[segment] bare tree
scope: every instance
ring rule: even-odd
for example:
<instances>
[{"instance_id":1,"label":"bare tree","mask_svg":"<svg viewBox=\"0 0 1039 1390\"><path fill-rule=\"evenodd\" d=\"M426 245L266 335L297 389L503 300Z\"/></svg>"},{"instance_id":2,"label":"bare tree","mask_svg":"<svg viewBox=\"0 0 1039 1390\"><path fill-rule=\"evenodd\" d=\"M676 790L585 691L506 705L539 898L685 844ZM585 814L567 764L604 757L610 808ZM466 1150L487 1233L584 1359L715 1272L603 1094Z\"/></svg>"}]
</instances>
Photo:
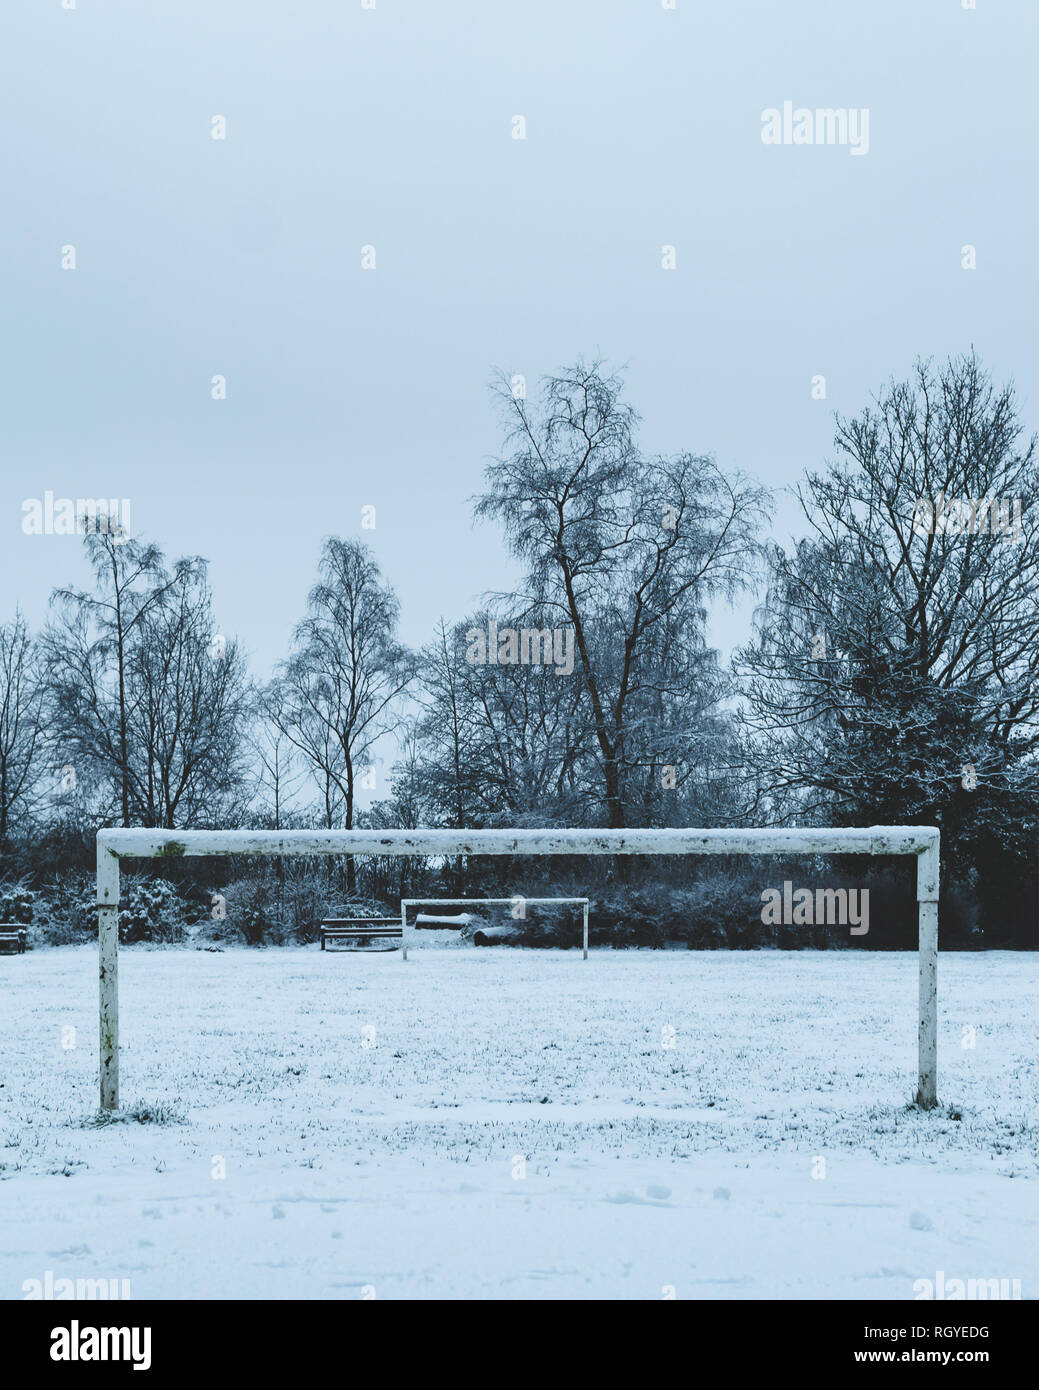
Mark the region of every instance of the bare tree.
<instances>
[{"instance_id":1,"label":"bare tree","mask_svg":"<svg viewBox=\"0 0 1039 1390\"><path fill-rule=\"evenodd\" d=\"M718 597L731 597L750 582L758 549L757 532L769 514L768 494L742 477L726 475L710 457L684 453L673 458L645 457L636 442L637 413L621 399L622 381L597 364L579 364L545 380L539 409L514 396L503 374L495 389L509 424L504 454L486 470L487 491L477 499L477 516L500 521L513 551L527 565L527 592L506 597L513 612L525 603L573 628L579 679L591 710L598 769L597 796L609 827L624 827L631 813L631 766L644 764L648 723L653 706L665 721L648 740L663 752L688 744L684 713L690 688L705 670L703 661L687 659L687 653L700 654L705 602Z\"/></svg>"},{"instance_id":2,"label":"bare tree","mask_svg":"<svg viewBox=\"0 0 1039 1390\"><path fill-rule=\"evenodd\" d=\"M423 710L416 727L423 778L440 823L456 826L488 825L502 818L509 824L581 823L590 796L588 747L595 733L578 678L556 678L550 665L475 663L467 661L468 632L487 628L492 614L485 609L449 629L442 621L435 640L423 653L420 701ZM503 629L510 625L507 615L499 613L496 620Z\"/></svg>"},{"instance_id":3,"label":"bare tree","mask_svg":"<svg viewBox=\"0 0 1039 1390\"><path fill-rule=\"evenodd\" d=\"M56 613L42 640L48 691L48 709L54 732L68 749L68 761L113 782L123 826L132 823L134 792L130 742L132 712L126 674L143 622L185 575L197 569L198 560L179 560L171 573L165 569L160 548L121 536L112 528L87 528L83 544L96 581L96 593L70 588L57 589L50 598Z\"/></svg>"},{"instance_id":4,"label":"bare tree","mask_svg":"<svg viewBox=\"0 0 1039 1390\"><path fill-rule=\"evenodd\" d=\"M457 630L450 635L442 617L434 641L423 654L421 666L425 713L422 722L422 739L434 747L434 762L430 770L437 784L435 796L440 815L448 826L463 828L471 823L469 790L474 768L465 708L464 673L459 661ZM418 754L414 751L410 764L412 768L418 764Z\"/></svg>"},{"instance_id":5,"label":"bare tree","mask_svg":"<svg viewBox=\"0 0 1039 1390\"><path fill-rule=\"evenodd\" d=\"M390 796L374 803L363 816L363 823L373 828L404 829L424 828L435 824L439 811L415 731L412 727L405 730L400 740L398 756L391 768L392 788ZM425 860L419 856L398 856L392 859L373 857L370 863L371 892L374 897L379 896L381 881L388 886L394 879L398 898L408 896L408 886L422 870Z\"/></svg>"},{"instance_id":6,"label":"bare tree","mask_svg":"<svg viewBox=\"0 0 1039 1390\"><path fill-rule=\"evenodd\" d=\"M244 745L250 710L244 657L236 641L216 632L204 561L191 568L182 567L155 603L149 604L138 626L126 671L131 802L144 825L170 828L239 819L245 780Z\"/></svg>"},{"instance_id":7,"label":"bare tree","mask_svg":"<svg viewBox=\"0 0 1039 1390\"><path fill-rule=\"evenodd\" d=\"M324 542L319 568L320 580L308 596L308 613L295 629L292 655L280 666L266 702L277 725L305 760L322 794L326 825L353 828L359 772L378 740L393 733L402 717L400 700L415 675L415 658L396 638L400 607L394 591L382 581L379 565L362 543L331 537ZM352 855L347 860L348 888L357 889Z\"/></svg>"},{"instance_id":8,"label":"bare tree","mask_svg":"<svg viewBox=\"0 0 1039 1390\"><path fill-rule=\"evenodd\" d=\"M281 830L287 810L294 805L295 797L302 775L295 746L278 726L274 711L270 706L270 691L260 691L255 700L255 721L250 741L257 768L256 784L257 792L267 807L272 828Z\"/></svg>"},{"instance_id":9,"label":"bare tree","mask_svg":"<svg viewBox=\"0 0 1039 1390\"><path fill-rule=\"evenodd\" d=\"M14 822L27 817L42 798L40 764L44 741L43 692L36 644L20 611L12 621L0 626L0 854L6 851Z\"/></svg>"},{"instance_id":10,"label":"bare tree","mask_svg":"<svg viewBox=\"0 0 1039 1390\"><path fill-rule=\"evenodd\" d=\"M1000 802L1016 814L1034 797L1039 743L1039 477L1035 439L1023 439L1012 386L997 388L973 356L949 361L938 370L919 362L910 381L892 383L861 416L836 422L837 461L808 477L798 493L809 534L788 550L772 550L768 597L757 619L755 639L737 658L757 765L786 814L939 820L953 834Z\"/></svg>"}]
</instances>

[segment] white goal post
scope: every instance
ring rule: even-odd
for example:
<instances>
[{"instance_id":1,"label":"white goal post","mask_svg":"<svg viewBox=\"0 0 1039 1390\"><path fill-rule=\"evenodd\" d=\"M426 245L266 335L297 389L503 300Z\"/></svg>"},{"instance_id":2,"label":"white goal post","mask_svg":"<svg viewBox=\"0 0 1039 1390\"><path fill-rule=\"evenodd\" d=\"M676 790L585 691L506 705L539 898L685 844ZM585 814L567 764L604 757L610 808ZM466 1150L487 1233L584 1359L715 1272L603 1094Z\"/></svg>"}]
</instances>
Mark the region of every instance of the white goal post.
<instances>
[{"instance_id":1,"label":"white goal post","mask_svg":"<svg viewBox=\"0 0 1039 1390\"><path fill-rule=\"evenodd\" d=\"M425 829L403 830L201 830L103 829L97 833L97 890L99 941L100 1047L100 1105L105 1111L118 1109L118 908L121 858L248 855L283 856L303 854L392 856L585 855L830 854L916 855L919 925L918 1106L927 1109L937 1106L937 980L940 837L937 827L874 827L868 828L758 829L661 829L483 830Z\"/></svg>"},{"instance_id":2,"label":"white goal post","mask_svg":"<svg viewBox=\"0 0 1039 1390\"><path fill-rule=\"evenodd\" d=\"M443 898L401 899L402 953L402 959L407 960L409 935L414 945L414 927L409 927L407 920L407 907L415 906L510 905L521 903L525 905L570 904L583 905L583 930L582 935L583 959L588 959L589 901L588 897L530 897L522 894L507 898Z\"/></svg>"}]
</instances>

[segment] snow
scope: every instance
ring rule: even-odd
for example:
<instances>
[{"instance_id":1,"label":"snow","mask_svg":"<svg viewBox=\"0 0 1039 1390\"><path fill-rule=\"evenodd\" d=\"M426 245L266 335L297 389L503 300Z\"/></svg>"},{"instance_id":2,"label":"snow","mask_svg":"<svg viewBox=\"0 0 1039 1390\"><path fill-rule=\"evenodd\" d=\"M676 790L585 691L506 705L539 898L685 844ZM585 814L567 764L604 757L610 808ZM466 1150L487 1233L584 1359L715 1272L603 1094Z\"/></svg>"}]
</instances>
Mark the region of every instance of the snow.
<instances>
[{"instance_id":1,"label":"snow","mask_svg":"<svg viewBox=\"0 0 1039 1390\"><path fill-rule=\"evenodd\" d=\"M415 927L424 926L434 929L439 927L446 928L466 928L474 918L472 914L466 913L451 915L418 913L415 918Z\"/></svg>"},{"instance_id":2,"label":"snow","mask_svg":"<svg viewBox=\"0 0 1039 1390\"><path fill-rule=\"evenodd\" d=\"M180 1112L179 1122L97 1124L97 949L65 947L0 958L0 1297L23 1298L22 1281L45 1276L130 1278L133 1297L624 1298L911 1298L917 1278L1020 1278L1025 1299L1039 1290L1039 1216L1035 1024L1039 955L1006 952L941 954L939 1110L925 1114L909 1107L916 1081L917 960L914 953L609 951L494 951L424 949L404 964L398 954L124 948L120 953L123 1111Z\"/></svg>"}]
</instances>

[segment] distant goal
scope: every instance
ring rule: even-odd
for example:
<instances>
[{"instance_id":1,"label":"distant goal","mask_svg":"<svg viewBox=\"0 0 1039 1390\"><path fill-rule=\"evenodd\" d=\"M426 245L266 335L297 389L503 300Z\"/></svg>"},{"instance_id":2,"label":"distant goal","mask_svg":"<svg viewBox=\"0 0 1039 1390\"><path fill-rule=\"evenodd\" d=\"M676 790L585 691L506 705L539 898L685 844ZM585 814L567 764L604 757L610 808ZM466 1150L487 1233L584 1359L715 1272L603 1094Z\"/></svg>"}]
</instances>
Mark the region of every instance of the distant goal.
<instances>
[{"instance_id":1,"label":"distant goal","mask_svg":"<svg viewBox=\"0 0 1039 1390\"><path fill-rule=\"evenodd\" d=\"M496 905L521 906L524 916L526 907L530 905L582 905L582 939L583 959L588 959L589 901L588 897L532 897L524 895L516 895L508 898L439 898L401 899L402 959L407 960L409 940L414 946L416 938L416 925L407 923L407 907L433 906Z\"/></svg>"},{"instance_id":2,"label":"distant goal","mask_svg":"<svg viewBox=\"0 0 1039 1390\"><path fill-rule=\"evenodd\" d=\"M439 857L498 855L636 855L651 856L733 854L794 855L838 854L915 856L919 927L918 1087L915 1100L922 1109L937 1106L937 981L940 838L937 827L874 827L868 828L759 829L503 830L464 831L451 829L290 831L103 829L97 834L97 892L99 931L100 1104L104 1110L118 1109L119 1079L118 916L121 858L247 855L284 856L305 854Z\"/></svg>"}]
</instances>

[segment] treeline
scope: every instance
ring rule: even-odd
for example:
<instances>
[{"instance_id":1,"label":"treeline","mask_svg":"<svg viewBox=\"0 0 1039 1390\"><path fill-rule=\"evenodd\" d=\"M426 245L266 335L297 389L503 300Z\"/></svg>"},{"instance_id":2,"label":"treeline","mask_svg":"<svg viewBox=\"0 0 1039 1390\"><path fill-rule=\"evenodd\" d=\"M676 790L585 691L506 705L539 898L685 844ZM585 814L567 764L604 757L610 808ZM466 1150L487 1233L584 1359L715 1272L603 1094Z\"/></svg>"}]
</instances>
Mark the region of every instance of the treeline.
<instances>
[{"instance_id":1,"label":"treeline","mask_svg":"<svg viewBox=\"0 0 1039 1390\"><path fill-rule=\"evenodd\" d=\"M92 587L56 590L44 629L33 634L19 614L0 629L0 853L9 904L32 902L60 937L62 888L89 871L98 826L676 826L938 823L943 831L943 936L946 941L1031 945L1035 937L1039 618L1035 439L1025 437L1011 386L997 386L972 355L891 382L856 418L837 420L834 459L798 485L804 534L785 547L770 539L771 495L703 454L646 455L621 380L599 363L579 364L545 381L535 402L496 383L504 427L501 454L487 468L475 515L498 526L525 573L514 591L487 595L474 612L440 624L427 647L410 651L399 639L399 601L370 549L357 539L329 537L286 658L265 683L250 673L237 639L218 628L203 558L168 561L159 548L105 525L83 528ZM402 894L590 893L613 939L719 944L809 943L805 931L770 932L760 920L760 891L784 882L871 885L885 911L873 913L870 944L911 944L916 910L905 865L631 860L428 862L344 858L341 863L222 864L164 866L150 874L177 895L182 926L264 940L305 937L320 912L367 901L389 906ZM708 642L708 610L751 590L761 597L750 639L725 668Z\"/></svg>"}]
</instances>

